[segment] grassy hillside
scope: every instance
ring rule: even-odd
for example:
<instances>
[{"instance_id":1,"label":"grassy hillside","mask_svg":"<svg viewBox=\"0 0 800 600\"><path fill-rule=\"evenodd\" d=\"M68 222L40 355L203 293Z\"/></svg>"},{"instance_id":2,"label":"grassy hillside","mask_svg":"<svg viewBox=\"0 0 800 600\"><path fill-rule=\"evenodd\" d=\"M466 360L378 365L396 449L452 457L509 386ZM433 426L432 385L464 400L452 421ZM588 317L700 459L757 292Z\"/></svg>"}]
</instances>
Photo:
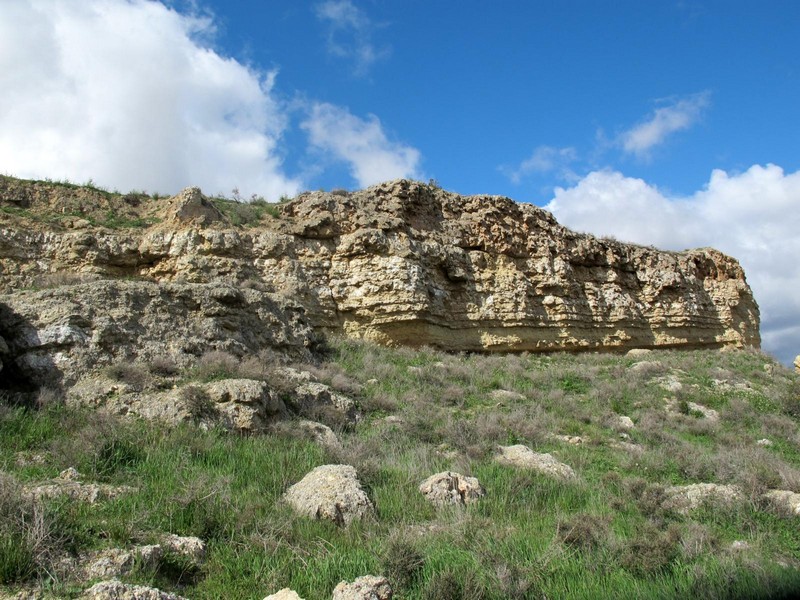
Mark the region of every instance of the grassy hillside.
<instances>
[{"instance_id":1,"label":"grassy hillside","mask_svg":"<svg viewBox=\"0 0 800 600\"><path fill-rule=\"evenodd\" d=\"M156 564L138 565L125 579L170 590L190 598L260 598L288 586L308 600L328 598L337 582L367 574L387 574L399 599L610 598L780 598L800 590L800 519L763 499L766 489L800 490L800 378L758 352L656 352L641 356L582 354L485 356L391 349L349 341L334 341L329 358L310 368L318 378L356 399L365 418L350 427L328 412L315 415L338 431L341 449L325 449L298 435L289 421L270 435L243 437L190 424L169 428L148 422L68 409L45 392L40 410L0 405L0 581L11 588L36 587L62 597L76 597L85 586L61 559L105 547L124 547L156 541L163 532L199 536L208 543L207 559L199 568L168 554ZM279 500L286 488L316 466L328 463L353 464L377 509L377 519L343 529L296 515ZM37 505L23 495L23 486L53 478L66 467L75 467L87 481L133 486L136 491L92 505L58 497ZM417 491L422 479L445 469L477 477L488 493L483 500L466 508L435 509ZM702 482L737 485L743 498L727 506L705 506L685 513L665 507L668 486ZM569 483L494 462L497 445L524 444L538 452L547 452L573 468L578 477Z\"/></svg>"}]
</instances>

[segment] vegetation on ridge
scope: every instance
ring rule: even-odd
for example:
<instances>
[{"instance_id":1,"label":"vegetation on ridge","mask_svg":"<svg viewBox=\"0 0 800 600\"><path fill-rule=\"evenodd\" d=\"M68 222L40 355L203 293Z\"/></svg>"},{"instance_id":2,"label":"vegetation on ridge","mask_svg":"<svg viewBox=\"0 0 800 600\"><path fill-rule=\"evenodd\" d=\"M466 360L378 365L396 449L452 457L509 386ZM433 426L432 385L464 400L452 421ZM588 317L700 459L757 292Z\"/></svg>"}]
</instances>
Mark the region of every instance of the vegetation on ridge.
<instances>
[{"instance_id":1,"label":"vegetation on ridge","mask_svg":"<svg viewBox=\"0 0 800 600\"><path fill-rule=\"evenodd\" d=\"M58 568L58 557L105 547L123 547L155 541L162 532L201 536L208 544L208 558L200 569L177 568L174 559L139 566L124 579L175 591L190 598L259 598L289 586L308 599L329 597L336 583L369 573L389 575L398 598L697 598L783 597L800 588L800 529L796 518L765 503L761 494L772 487L800 492L800 379L759 352L665 351L638 357L611 355L451 355L429 350L390 349L359 342L335 340L329 359L306 367L320 379L357 400L366 418L350 427L323 413L316 416L336 429L343 448L325 449L299 437L289 422L269 435L242 437L189 424L174 428L69 409L44 391L37 410L0 405L0 578L4 584L34 583L61 596L76 597L84 587ZM354 464L376 507L379 518L344 529L295 515L279 497L313 467L328 463ZM67 467L76 467L87 480L134 486L135 492L92 505L56 498L37 506L24 498L21 486L51 478ZM416 490L426 476L444 469L476 476L488 491L485 499L467 508L433 509ZM664 507L666 486L699 482L736 484L745 500L724 508L703 507L686 514ZM519 444L550 453L576 470L577 480L563 483L535 472L499 465L492 459L497 445ZM149 377L216 378L214 359L224 366L226 376L261 377L279 389L269 365L238 364L219 355L182 374L167 363L152 365ZM718 419L707 418L699 408L717 410ZM622 425L619 416L631 417L634 428Z\"/></svg>"}]
</instances>

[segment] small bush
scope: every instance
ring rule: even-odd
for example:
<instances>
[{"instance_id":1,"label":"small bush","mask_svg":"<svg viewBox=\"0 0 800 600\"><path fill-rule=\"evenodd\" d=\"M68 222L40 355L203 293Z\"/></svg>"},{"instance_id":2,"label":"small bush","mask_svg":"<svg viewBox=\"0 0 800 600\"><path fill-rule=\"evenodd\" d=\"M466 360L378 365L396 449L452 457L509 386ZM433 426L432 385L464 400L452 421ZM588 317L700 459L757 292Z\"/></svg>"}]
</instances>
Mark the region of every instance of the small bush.
<instances>
[{"instance_id":1,"label":"small bush","mask_svg":"<svg viewBox=\"0 0 800 600\"><path fill-rule=\"evenodd\" d=\"M218 413L217 409L209 395L203 388L193 385L187 385L180 390L180 397L186 404L187 409L194 420L198 422L216 417Z\"/></svg>"},{"instance_id":2,"label":"small bush","mask_svg":"<svg viewBox=\"0 0 800 600\"><path fill-rule=\"evenodd\" d=\"M143 391L151 381L149 370L143 365L135 363L118 363L107 367L106 371L107 375L117 381L127 384L135 391Z\"/></svg>"},{"instance_id":3,"label":"small bush","mask_svg":"<svg viewBox=\"0 0 800 600\"><path fill-rule=\"evenodd\" d=\"M44 410L64 404L64 396L62 392L50 387L41 387L38 391L34 400L34 406L40 410Z\"/></svg>"},{"instance_id":4,"label":"small bush","mask_svg":"<svg viewBox=\"0 0 800 600\"><path fill-rule=\"evenodd\" d=\"M419 575L425 563L423 555L408 541L396 539L389 542L383 556L383 572L391 581L395 589L405 589L411 586Z\"/></svg>"},{"instance_id":5,"label":"small bush","mask_svg":"<svg viewBox=\"0 0 800 600\"><path fill-rule=\"evenodd\" d=\"M205 353L199 360L195 370L196 377L202 381L207 382L217 380L238 377L240 362L238 358L228 352L220 351L211 351Z\"/></svg>"},{"instance_id":6,"label":"small bush","mask_svg":"<svg viewBox=\"0 0 800 600\"><path fill-rule=\"evenodd\" d=\"M42 506L31 499L24 497L21 489L14 479L0 472L0 584L4 585L23 582L32 579L37 573L45 571L62 546L60 538L56 535L52 520L46 515Z\"/></svg>"},{"instance_id":7,"label":"small bush","mask_svg":"<svg viewBox=\"0 0 800 600\"><path fill-rule=\"evenodd\" d=\"M154 357L148 364L149 370L153 375L164 377L172 377L178 374L180 370L174 358L166 355Z\"/></svg>"},{"instance_id":8,"label":"small bush","mask_svg":"<svg viewBox=\"0 0 800 600\"><path fill-rule=\"evenodd\" d=\"M674 526L669 527L665 532L650 526L643 529L639 536L630 541L624 550L621 559L622 566L636 575L643 576L654 575L665 572L680 555L680 543L681 539L679 530Z\"/></svg>"},{"instance_id":9,"label":"small bush","mask_svg":"<svg viewBox=\"0 0 800 600\"><path fill-rule=\"evenodd\" d=\"M605 518L587 514L578 514L558 524L558 536L565 545L580 551L592 551L603 545L608 536L609 530L608 518Z\"/></svg>"}]
</instances>

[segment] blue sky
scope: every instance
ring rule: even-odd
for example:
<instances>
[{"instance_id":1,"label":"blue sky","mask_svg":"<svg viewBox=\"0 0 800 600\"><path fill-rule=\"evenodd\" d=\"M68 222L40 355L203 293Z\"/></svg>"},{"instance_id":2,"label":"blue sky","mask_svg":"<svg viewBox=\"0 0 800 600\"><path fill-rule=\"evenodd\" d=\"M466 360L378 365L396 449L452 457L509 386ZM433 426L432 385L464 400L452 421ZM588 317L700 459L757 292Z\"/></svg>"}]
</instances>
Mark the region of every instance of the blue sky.
<instances>
[{"instance_id":1,"label":"blue sky","mask_svg":"<svg viewBox=\"0 0 800 600\"><path fill-rule=\"evenodd\" d=\"M398 176L437 180L444 188L467 194L500 194L546 207L563 223L576 229L671 249L712 245L741 260L762 310L764 347L787 362L800 351L800 222L800 3L795 0L479 2L343 0L245 2L234 0L2 0L0 14L0 171L17 176L92 181L113 189L173 193L187 185L200 185L206 192L265 196L271 200L306 189L358 188Z\"/></svg>"},{"instance_id":2,"label":"blue sky","mask_svg":"<svg viewBox=\"0 0 800 600\"><path fill-rule=\"evenodd\" d=\"M388 2L328 2L353 7L364 26L320 17L322 3L274 2L220 2L207 4L217 17L218 42L225 52L263 68L279 68L277 90L289 101L295 94L345 107L355 116L377 115L390 138L417 148L422 154L417 170L462 193L500 193L541 203L549 201L553 186L564 183L562 170L531 169L516 183L507 177L539 148L573 149L560 160L575 175L610 166L678 193L691 193L706 183L712 169L743 171L754 164L777 163L790 172L798 169L800 126L800 2L504 2L489 10L485 2L436 2L407 0ZM620 134L653 117L656 110L693 102L698 107L686 128L666 135L647 152L627 152L616 143ZM308 181L314 187L357 186L343 165L332 165ZM301 173L303 136L287 136L299 147L287 154L287 169Z\"/></svg>"}]
</instances>

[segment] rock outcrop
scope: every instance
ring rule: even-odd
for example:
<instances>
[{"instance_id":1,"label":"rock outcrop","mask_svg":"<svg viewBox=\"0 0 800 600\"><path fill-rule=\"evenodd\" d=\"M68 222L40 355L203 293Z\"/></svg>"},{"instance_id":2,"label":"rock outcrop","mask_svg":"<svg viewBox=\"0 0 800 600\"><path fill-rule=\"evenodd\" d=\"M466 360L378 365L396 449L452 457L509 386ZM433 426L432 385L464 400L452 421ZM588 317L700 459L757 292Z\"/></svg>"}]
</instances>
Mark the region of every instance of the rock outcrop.
<instances>
[{"instance_id":1,"label":"rock outcrop","mask_svg":"<svg viewBox=\"0 0 800 600\"><path fill-rule=\"evenodd\" d=\"M274 324L283 319L242 286L246 284L294 306L314 328L390 344L429 345L448 350L509 351L582 350L645 347L714 347L759 345L759 312L738 262L712 249L666 252L576 233L560 226L546 210L498 196L462 196L419 182L396 180L353 193L308 192L272 209L278 217L265 217L250 227L237 227L194 188L172 199L156 200L107 195L89 198L91 192L4 178L0 183L0 202L15 209L0 215L0 288L8 292L66 272L78 277L145 277L161 282L224 283L231 284L208 302L225 306L224 314L260 311ZM70 321L68 313L83 314L105 301L146 316L149 309L127 292L113 300L106 283L62 291L30 293L25 300L42 301L49 293L71 303L86 297L88 306L65 312L46 344L62 345L84 325ZM187 289L163 287L183 313L205 312L208 304ZM101 215L114 211L145 226L125 229L98 225ZM120 352L124 342L107 333L103 339ZM23 302L4 297L0 301L20 309ZM248 339L229 343L248 348ZM231 332L242 323L228 322ZM162 315L178 326L183 321Z\"/></svg>"},{"instance_id":2,"label":"rock outcrop","mask_svg":"<svg viewBox=\"0 0 800 600\"><path fill-rule=\"evenodd\" d=\"M179 366L184 366L203 354L214 350L225 351L240 357L257 354L262 348L273 348L305 358L316 342L315 335L299 315L288 312L263 292L219 283L207 284L160 283L149 281L112 280L95 282L38 291L21 291L0 296L0 329L7 348L3 357L6 374L12 364L17 378L37 381L41 385L72 384L85 373L110 364L168 356Z\"/></svg>"}]
</instances>

